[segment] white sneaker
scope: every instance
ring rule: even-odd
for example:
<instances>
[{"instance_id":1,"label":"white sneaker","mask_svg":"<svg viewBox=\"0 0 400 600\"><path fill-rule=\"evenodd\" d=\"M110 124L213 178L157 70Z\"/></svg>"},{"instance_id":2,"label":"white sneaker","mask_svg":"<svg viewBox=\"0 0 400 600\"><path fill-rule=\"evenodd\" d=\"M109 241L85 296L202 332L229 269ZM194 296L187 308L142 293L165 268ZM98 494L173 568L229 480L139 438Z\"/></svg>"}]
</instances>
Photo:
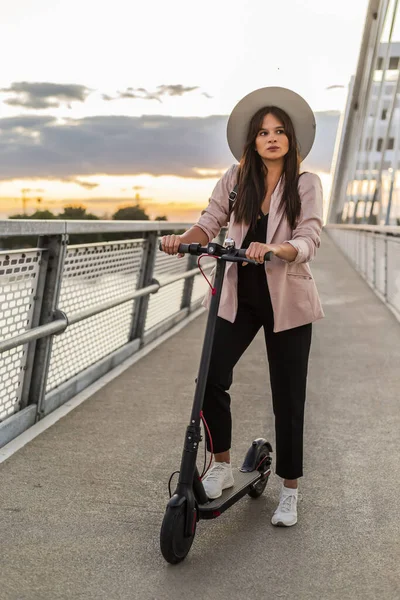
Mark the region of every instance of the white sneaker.
<instances>
[{"instance_id":1,"label":"white sneaker","mask_svg":"<svg viewBox=\"0 0 400 600\"><path fill-rule=\"evenodd\" d=\"M291 526L297 524L297 489L292 489L282 486L279 504L271 520L272 525L277 526Z\"/></svg>"},{"instance_id":2,"label":"white sneaker","mask_svg":"<svg viewBox=\"0 0 400 600\"><path fill-rule=\"evenodd\" d=\"M234 482L231 464L223 462L216 462L202 481L206 493L209 499L215 499L221 496L223 490L233 486Z\"/></svg>"}]
</instances>

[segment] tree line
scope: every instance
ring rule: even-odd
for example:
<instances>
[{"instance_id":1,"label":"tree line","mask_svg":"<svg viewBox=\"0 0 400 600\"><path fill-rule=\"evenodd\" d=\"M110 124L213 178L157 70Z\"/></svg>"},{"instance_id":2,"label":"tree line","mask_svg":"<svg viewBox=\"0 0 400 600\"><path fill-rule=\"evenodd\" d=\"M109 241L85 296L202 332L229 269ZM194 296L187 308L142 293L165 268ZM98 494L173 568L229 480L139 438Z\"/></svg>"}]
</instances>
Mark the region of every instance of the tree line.
<instances>
[{"instance_id":1,"label":"tree line","mask_svg":"<svg viewBox=\"0 0 400 600\"><path fill-rule=\"evenodd\" d=\"M82 205L66 205L61 213L56 214L49 210L37 210L33 213L29 215L21 213L10 215L8 219L50 220L100 220L99 216L87 211L86 207ZM75 234L69 236L69 244L78 244L102 242L142 237L142 234L133 232L131 233L119 232L115 233ZM138 203L120 208L113 213L111 219L114 220L140 220L147 221L150 219L144 208ZM37 236L12 236L1 241L0 245L8 249L35 247L37 246ZM154 218L158 221L168 221L167 217L164 215ZM175 233L173 231L165 233Z\"/></svg>"}]
</instances>

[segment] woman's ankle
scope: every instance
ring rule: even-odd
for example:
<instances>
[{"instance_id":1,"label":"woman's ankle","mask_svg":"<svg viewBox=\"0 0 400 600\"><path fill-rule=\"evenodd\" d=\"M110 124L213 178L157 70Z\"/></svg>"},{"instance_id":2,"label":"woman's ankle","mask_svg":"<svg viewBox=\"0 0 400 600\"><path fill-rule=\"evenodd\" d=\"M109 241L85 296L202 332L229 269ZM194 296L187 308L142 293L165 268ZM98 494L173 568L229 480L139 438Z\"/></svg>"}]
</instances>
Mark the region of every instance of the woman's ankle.
<instances>
[{"instance_id":1,"label":"woman's ankle","mask_svg":"<svg viewBox=\"0 0 400 600\"><path fill-rule=\"evenodd\" d=\"M284 478L283 483L284 487L291 489L297 489L298 487L298 479L291 480L285 479Z\"/></svg>"},{"instance_id":2,"label":"woman's ankle","mask_svg":"<svg viewBox=\"0 0 400 600\"><path fill-rule=\"evenodd\" d=\"M214 458L215 462L222 462L230 464L230 452L229 450L224 452L214 454Z\"/></svg>"}]
</instances>

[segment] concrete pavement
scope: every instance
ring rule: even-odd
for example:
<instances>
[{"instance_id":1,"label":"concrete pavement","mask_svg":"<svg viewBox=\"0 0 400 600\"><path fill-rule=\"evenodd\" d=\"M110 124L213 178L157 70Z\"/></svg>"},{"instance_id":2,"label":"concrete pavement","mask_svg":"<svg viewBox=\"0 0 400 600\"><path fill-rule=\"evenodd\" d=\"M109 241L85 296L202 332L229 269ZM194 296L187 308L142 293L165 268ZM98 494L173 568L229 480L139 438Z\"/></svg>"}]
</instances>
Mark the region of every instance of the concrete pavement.
<instances>
[{"instance_id":1,"label":"concrete pavement","mask_svg":"<svg viewBox=\"0 0 400 600\"><path fill-rule=\"evenodd\" d=\"M189 416L205 321L204 315L152 352L2 464L0 493L1 567L0 600L187 600L196 596L204 600L239 600L251 597L306 600L395 600L400 597L399 456L400 407L400 325L324 234L322 247L312 267L323 302L327 318L315 324L309 374L305 432L305 476L301 481L298 525L289 529L274 529L269 522L278 498L280 481L273 475L263 496L257 500L245 498L215 521L199 523L194 544L186 560L175 568L165 563L159 551L159 531L168 496L167 483L170 473L179 467L184 432ZM265 435L274 447L273 420L263 338L259 335L239 363L232 390L234 427L233 462L239 465L253 436Z\"/></svg>"}]
</instances>

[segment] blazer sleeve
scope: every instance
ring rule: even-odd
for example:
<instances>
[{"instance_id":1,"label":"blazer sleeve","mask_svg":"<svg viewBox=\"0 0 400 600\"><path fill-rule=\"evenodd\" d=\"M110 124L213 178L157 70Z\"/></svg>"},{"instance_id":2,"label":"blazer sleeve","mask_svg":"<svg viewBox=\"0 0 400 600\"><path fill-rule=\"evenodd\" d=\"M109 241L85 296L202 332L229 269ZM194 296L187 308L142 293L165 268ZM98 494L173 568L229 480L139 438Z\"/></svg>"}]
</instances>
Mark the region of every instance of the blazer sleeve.
<instances>
[{"instance_id":1,"label":"blazer sleeve","mask_svg":"<svg viewBox=\"0 0 400 600\"><path fill-rule=\"evenodd\" d=\"M203 210L199 220L194 224L205 232L210 241L216 237L222 228L227 225L229 218L229 196L235 185L237 165L233 164L217 183L211 195L207 208Z\"/></svg>"},{"instance_id":2,"label":"blazer sleeve","mask_svg":"<svg viewBox=\"0 0 400 600\"><path fill-rule=\"evenodd\" d=\"M298 253L293 263L303 263L311 261L315 258L317 248L320 248L320 239L323 223L323 192L320 178L316 174L308 173L302 176L299 181L299 192L301 203L301 213L297 225L292 234L292 239L285 241L296 248Z\"/></svg>"}]
</instances>

